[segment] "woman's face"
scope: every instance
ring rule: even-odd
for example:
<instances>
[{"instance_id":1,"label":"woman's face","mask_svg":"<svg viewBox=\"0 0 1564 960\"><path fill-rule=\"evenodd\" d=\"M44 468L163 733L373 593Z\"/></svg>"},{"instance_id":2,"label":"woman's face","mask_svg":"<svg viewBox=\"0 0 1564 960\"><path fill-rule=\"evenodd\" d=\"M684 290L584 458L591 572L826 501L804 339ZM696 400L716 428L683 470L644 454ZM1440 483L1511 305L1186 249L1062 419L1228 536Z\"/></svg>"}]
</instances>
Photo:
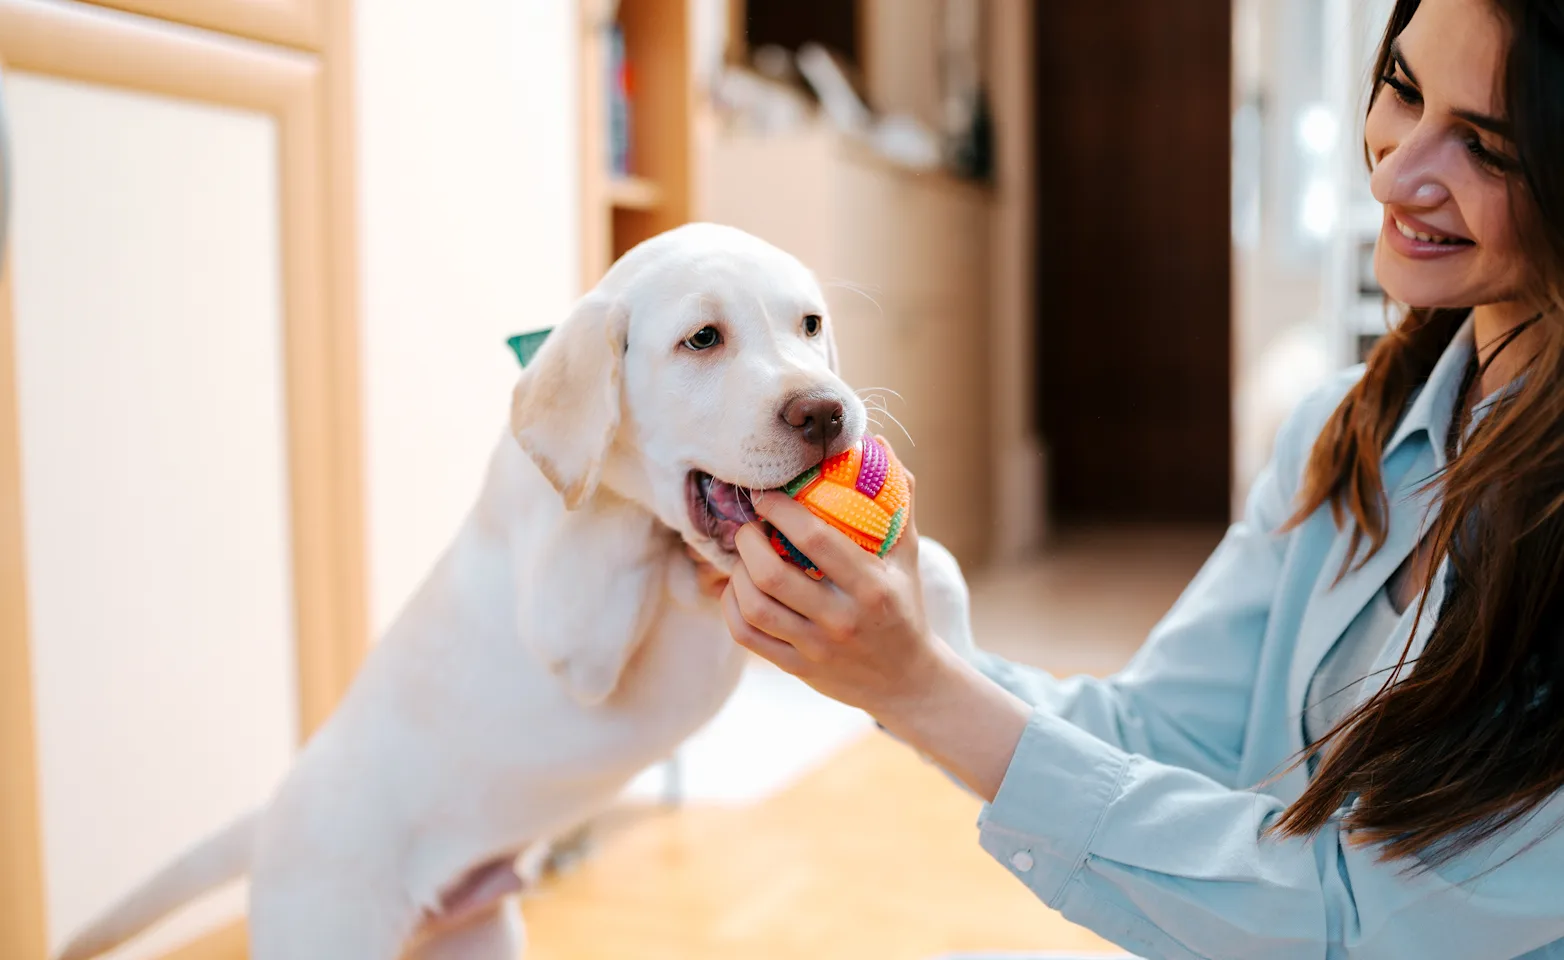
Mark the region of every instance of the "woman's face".
<instances>
[{"instance_id":1,"label":"woman's face","mask_svg":"<svg viewBox=\"0 0 1564 960\"><path fill-rule=\"evenodd\" d=\"M1506 27L1488 0L1424 0L1397 40L1391 66L1367 119L1366 140L1373 167L1372 190L1387 211L1374 258L1378 281L1393 299L1413 307L1470 307L1505 302L1518 297L1525 273L1511 212L1508 182L1514 171L1514 148L1504 134L1503 73L1508 41Z\"/></svg>"}]
</instances>

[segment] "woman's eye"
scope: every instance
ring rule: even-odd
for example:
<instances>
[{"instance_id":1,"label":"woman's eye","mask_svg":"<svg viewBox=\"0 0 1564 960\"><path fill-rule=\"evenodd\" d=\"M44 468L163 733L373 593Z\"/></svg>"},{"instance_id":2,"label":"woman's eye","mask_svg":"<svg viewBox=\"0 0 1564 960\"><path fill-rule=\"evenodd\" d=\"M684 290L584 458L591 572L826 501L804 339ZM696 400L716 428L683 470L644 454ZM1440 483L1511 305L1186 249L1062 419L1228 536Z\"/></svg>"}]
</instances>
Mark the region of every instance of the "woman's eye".
<instances>
[{"instance_id":1,"label":"woman's eye","mask_svg":"<svg viewBox=\"0 0 1564 960\"><path fill-rule=\"evenodd\" d=\"M1384 75L1381 79L1393 92L1396 97L1405 105L1414 107L1422 105L1423 100L1421 93L1405 81L1398 77L1393 73Z\"/></svg>"},{"instance_id":2,"label":"woman's eye","mask_svg":"<svg viewBox=\"0 0 1564 960\"><path fill-rule=\"evenodd\" d=\"M805 334L809 337L814 337L818 335L823 327L823 319L818 315L811 314L804 317L803 322L803 327Z\"/></svg>"},{"instance_id":3,"label":"woman's eye","mask_svg":"<svg viewBox=\"0 0 1564 960\"><path fill-rule=\"evenodd\" d=\"M718 345L723 341L720 332L713 326L707 326L702 328L682 342L685 347L696 352L708 350Z\"/></svg>"},{"instance_id":4,"label":"woman's eye","mask_svg":"<svg viewBox=\"0 0 1564 960\"><path fill-rule=\"evenodd\" d=\"M1515 162L1488 149L1482 142L1480 138L1473 134L1465 140L1466 148L1478 165L1489 172L1500 175L1506 174L1514 171L1517 166Z\"/></svg>"}]
</instances>

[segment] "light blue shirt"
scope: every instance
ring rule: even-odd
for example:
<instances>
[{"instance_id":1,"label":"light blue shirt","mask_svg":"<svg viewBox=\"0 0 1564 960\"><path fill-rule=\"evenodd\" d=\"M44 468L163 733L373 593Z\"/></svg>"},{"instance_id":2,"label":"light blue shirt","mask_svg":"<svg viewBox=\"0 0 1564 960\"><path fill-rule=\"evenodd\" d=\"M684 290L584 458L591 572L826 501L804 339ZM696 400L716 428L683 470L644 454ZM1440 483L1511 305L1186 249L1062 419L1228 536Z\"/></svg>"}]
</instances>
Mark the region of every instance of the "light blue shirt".
<instances>
[{"instance_id":1,"label":"light blue shirt","mask_svg":"<svg viewBox=\"0 0 1564 960\"><path fill-rule=\"evenodd\" d=\"M1378 859L1378 848L1348 842L1335 820L1312 838L1279 839L1264 831L1306 787L1308 772L1301 766L1260 788L1304 749L1303 710L1307 687L1330 648L1418 543L1431 517L1423 485L1445 462L1444 445L1473 345L1469 323L1453 342L1404 415L1383 456L1391 508L1387 543L1367 564L1336 583L1349 540L1324 508L1290 533L1277 533L1291 516L1312 443L1362 369L1349 370L1305 401L1280 431L1273 460L1253 487L1243 515L1127 668L1109 679L1059 679L979 653L974 655L985 673L1036 707L999 791L979 820L980 844L1051 908L1131 951L1148 958L1459 960L1564 956L1564 834L1564 802L1558 795L1509 832L1432 870ZM1404 616L1373 659L1374 671L1394 665L1414 620ZM1435 578L1428 610L1439 610L1448 576L1447 562ZM1418 656L1433 625L1429 614L1411 639L1410 657Z\"/></svg>"}]
</instances>

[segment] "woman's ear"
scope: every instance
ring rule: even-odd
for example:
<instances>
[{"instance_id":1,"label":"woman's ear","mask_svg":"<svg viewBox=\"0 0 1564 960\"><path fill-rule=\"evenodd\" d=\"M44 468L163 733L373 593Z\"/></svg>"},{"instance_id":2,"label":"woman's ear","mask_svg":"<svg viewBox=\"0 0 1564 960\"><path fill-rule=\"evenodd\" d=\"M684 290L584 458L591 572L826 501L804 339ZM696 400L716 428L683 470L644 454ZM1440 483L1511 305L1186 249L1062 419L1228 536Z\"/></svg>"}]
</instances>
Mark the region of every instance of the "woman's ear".
<instances>
[{"instance_id":1,"label":"woman's ear","mask_svg":"<svg viewBox=\"0 0 1564 960\"><path fill-rule=\"evenodd\" d=\"M628 311L616 302L591 293L577 304L568 318L552 332L522 374L513 393L511 428L515 439L564 499L568 509L576 509L596 492L603 463L620 422L621 388L628 327Z\"/></svg>"}]
</instances>

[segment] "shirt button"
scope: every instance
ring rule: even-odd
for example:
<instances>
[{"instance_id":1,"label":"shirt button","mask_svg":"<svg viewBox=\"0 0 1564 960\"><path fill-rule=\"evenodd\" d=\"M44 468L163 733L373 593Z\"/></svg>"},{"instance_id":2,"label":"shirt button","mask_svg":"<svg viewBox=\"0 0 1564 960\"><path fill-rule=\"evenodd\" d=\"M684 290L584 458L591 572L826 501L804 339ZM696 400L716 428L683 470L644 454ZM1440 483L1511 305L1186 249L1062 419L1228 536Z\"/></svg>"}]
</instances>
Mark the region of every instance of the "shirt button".
<instances>
[{"instance_id":1,"label":"shirt button","mask_svg":"<svg viewBox=\"0 0 1564 960\"><path fill-rule=\"evenodd\" d=\"M1024 873L1030 871L1034 865L1034 858L1029 852L1023 851L1019 851L1012 855L1010 859L1011 865L1018 871Z\"/></svg>"}]
</instances>

